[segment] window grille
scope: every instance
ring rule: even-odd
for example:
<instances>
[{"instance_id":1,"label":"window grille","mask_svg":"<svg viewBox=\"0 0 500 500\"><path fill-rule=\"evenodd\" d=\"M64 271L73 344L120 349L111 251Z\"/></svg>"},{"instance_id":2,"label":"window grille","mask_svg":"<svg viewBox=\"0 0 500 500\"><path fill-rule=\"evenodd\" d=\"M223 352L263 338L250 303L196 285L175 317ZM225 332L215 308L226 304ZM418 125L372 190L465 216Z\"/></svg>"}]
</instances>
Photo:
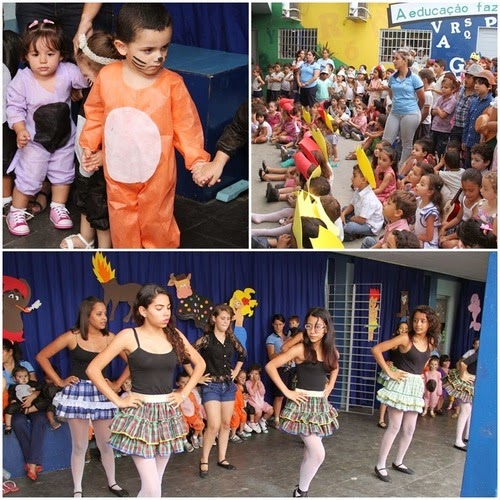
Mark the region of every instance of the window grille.
<instances>
[{"instance_id":1,"label":"window grille","mask_svg":"<svg viewBox=\"0 0 500 500\"><path fill-rule=\"evenodd\" d=\"M317 33L317 29L279 29L278 46L278 59L286 59L293 60L298 50L302 49L309 50L314 50L316 47L318 42Z\"/></svg>"},{"instance_id":2,"label":"window grille","mask_svg":"<svg viewBox=\"0 0 500 500\"><path fill-rule=\"evenodd\" d=\"M389 29L380 31L379 61L383 64L392 64L392 59L394 51L403 48L412 49L416 51L416 60L421 65L425 64L430 55L432 43L432 30L393 30Z\"/></svg>"}]
</instances>

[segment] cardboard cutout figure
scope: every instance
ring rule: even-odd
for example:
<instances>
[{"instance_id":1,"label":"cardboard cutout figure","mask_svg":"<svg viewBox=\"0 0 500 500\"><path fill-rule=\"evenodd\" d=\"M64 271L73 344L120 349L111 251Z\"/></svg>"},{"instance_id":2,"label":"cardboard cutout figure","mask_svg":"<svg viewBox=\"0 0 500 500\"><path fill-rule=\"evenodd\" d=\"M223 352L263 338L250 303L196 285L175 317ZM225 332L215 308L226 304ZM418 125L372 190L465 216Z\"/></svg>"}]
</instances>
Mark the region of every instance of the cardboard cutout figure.
<instances>
[{"instance_id":1,"label":"cardboard cutout figure","mask_svg":"<svg viewBox=\"0 0 500 500\"><path fill-rule=\"evenodd\" d=\"M16 342L22 342L26 340L23 337L23 323L21 313L29 313L42 305L40 300L36 300L29 308L28 306L31 296L31 289L28 283L23 279L19 279L9 276L3 276L3 338Z\"/></svg>"},{"instance_id":2,"label":"cardboard cutout figure","mask_svg":"<svg viewBox=\"0 0 500 500\"><path fill-rule=\"evenodd\" d=\"M245 290L236 290L230 300L229 305L233 310L235 314L233 318L235 321L234 334L246 350L247 333L246 330L243 326L244 316L252 317L254 309L258 304L257 300L251 298L251 294L255 294L255 290L251 288L245 288Z\"/></svg>"},{"instance_id":3,"label":"cardboard cutout figure","mask_svg":"<svg viewBox=\"0 0 500 500\"><path fill-rule=\"evenodd\" d=\"M373 342L373 337L375 329L379 327L378 320L379 307L378 303L381 295L380 290L376 289L370 289L369 294L369 313L368 336L368 340Z\"/></svg>"},{"instance_id":4,"label":"cardboard cutout figure","mask_svg":"<svg viewBox=\"0 0 500 500\"><path fill-rule=\"evenodd\" d=\"M477 321L478 318L481 311L480 299L478 294L474 293L471 297L469 307L468 305L468 310L471 312L472 318L469 328L477 332L481 330L481 323Z\"/></svg>"},{"instance_id":5,"label":"cardboard cutout figure","mask_svg":"<svg viewBox=\"0 0 500 500\"><path fill-rule=\"evenodd\" d=\"M103 302L107 308L110 301L112 305L109 315L109 320L113 320L119 302L127 302L129 306L129 312L123 319L124 323L130 321L132 314L133 306L137 293L142 285L137 283L119 284L115 277L116 272L107 261L102 252L96 252L92 259L93 271L99 282L103 285L104 297Z\"/></svg>"},{"instance_id":6,"label":"cardboard cutout figure","mask_svg":"<svg viewBox=\"0 0 500 500\"><path fill-rule=\"evenodd\" d=\"M409 312L409 292L407 291L401 291L400 294L400 312L396 314L396 317L402 318L406 318L408 316Z\"/></svg>"},{"instance_id":7,"label":"cardboard cutout figure","mask_svg":"<svg viewBox=\"0 0 500 500\"><path fill-rule=\"evenodd\" d=\"M179 319L188 320L192 319L195 323L196 327L203 329L207 323L214 306L212 300L207 297L198 295L192 288L190 283L191 277L191 272L187 275L183 274L175 275L172 273L166 286L175 286L176 290L176 295L179 300L175 313Z\"/></svg>"}]
</instances>

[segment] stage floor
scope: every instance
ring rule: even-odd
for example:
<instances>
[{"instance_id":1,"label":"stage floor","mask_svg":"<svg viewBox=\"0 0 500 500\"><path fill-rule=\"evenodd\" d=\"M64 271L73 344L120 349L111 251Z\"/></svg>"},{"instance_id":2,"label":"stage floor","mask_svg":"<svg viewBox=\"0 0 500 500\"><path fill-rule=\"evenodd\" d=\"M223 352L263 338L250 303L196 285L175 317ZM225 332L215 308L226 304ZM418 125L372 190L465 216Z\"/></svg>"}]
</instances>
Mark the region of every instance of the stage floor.
<instances>
[{"instance_id":1,"label":"stage floor","mask_svg":"<svg viewBox=\"0 0 500 500\"><path fill-rule=\"evenodd\" d=\"M326 459L308 490L311 497L459 497L466 453L453 448L456 420L449 415L419 418L413 441L406 456L405 464L415 470L415 475L411 476L394 471L390 466L395 456L397 440L389 456L388 467L392 483L384 483L377 479L373 471L383 430L377 427L378 415L369 416L357 414L339 413L340 427L335 436L325 439ZM301 439L270 428L268 434L255 434L242 444L229 444L227 458L238 468L234 472L216 466L217 448L213 448L210 457L210 473L207 479L200 479L197 472L202 450L172 456L164 475L162 496L169 497L290 497L298 479L302 450ZM72 497L71 470L41 473L35 484L26 477L14 478L21 490L8 497ZM110 497L103 468L97 457L84 467L83 497ZM131 496L136 496L140 486L138 474L130 457L116 458L116 478L119 485L128 490Z\"/></svg>"}]
</instances>

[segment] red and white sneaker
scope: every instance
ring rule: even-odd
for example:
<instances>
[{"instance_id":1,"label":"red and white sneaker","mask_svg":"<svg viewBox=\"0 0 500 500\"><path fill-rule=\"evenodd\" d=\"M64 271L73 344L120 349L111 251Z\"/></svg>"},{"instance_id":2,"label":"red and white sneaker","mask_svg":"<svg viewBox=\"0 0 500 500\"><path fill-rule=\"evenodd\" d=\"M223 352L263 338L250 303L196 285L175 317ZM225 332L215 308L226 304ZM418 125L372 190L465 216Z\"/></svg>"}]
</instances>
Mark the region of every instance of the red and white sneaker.
<instances>
[{"instance_id":1,"label":"red and white sneaker","mask_svg":"<svg viewBox=\"0 0 500 500\"><path fill-rule=\"evenodd\" d=\"M13 209L12 206L6 216L6 222L10 233L17 236L25 236L29 234L30 230L28 225L26 221L27 212L22 209Z\"/></svg>"},{"instance_id":2,"label":"red and white sneaker","mask_svg":"<svg viewBox=\"0 0 500 500\"><path fill-rule=\"evenodd\" d=\"M51 206L50 213L50 220L53 224L55 228L60 229L70 229L74 226L70 216L69 212L64 205L55 205Z\"/></svg>"}]
</instances>

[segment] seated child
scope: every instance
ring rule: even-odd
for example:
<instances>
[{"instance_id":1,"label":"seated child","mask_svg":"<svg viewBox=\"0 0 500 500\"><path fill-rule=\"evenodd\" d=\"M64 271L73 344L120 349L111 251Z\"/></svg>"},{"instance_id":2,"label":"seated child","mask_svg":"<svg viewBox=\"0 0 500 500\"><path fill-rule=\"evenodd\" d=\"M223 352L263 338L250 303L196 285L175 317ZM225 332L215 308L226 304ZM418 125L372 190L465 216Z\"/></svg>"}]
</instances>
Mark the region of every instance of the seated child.
<instances>
[{"instance_id":1,"label":"seated child","mask_svg":"<svg viewBox=\"0 0 500 500\"><path fill-rule=\"evenodd\" d=\"M438 230L441 224L442 213L443 207L442 202L441 189L444 182L435 174L429 174L422 177L416 188L416 193L418 197L418 204L415 219L414 232L422 243L423 248L438 248Z\"/></svg>"},{"instance_id":2,"label":"seated child","mask_svg":"<svg viewBox=\"0 0 500 500\"><path fill-rule=\"evenodd\" d=\"M282 188L277 185L274 188L270 182L267 186L266 197L268 202L283 201L287 201L287 196L301 189L300 173L294 168L288 169L285 175L285 183Z\"/></svg>"},{"instance_id":3,"label":"seated child","mask_svg":"<svg viewBox=\"0 0 500 500\"><path fill-rule=\"evenodd\" d=\"M196 389L193 389L182 403L181 402L180 408L184 416L185 421L189 429L193 431L190 444L186 437L184 441L184 446L186 451L190 452L201 447L202 433L205 425L203 420L205 417L200 395ZM191 377L184 371L177 375L176 382L177 387L182 391Z\"/></svg>"},{"instance_id":4,"label":"seated child","mask_svg":"<svg viewBox=\"0 0 500 500\"><path fill-rule=\"evenodd\" d=\"M415 193L415 189L422 176L427 174L434 173L434 167L428 163L423 161L424 162L419 162L413 166L408 174L402 179L397 182L398 189L403 190L410 191Z\"/></svg>"},{"instance_id":5,"label":"seated child","mask_svg":"<svg viewBox=\"0 0 500 500\"><path fill-rule=\"evenodd\" d=\"M434 167L435 172L439 175L443 182L443 187L441 192L443 200L443 203L446 203L456 196L456 194L460 188L461 184L461 179L465 169L460 168L460 156L458 152L452 151L447 151L443 156L443 165L440 163ZM444 170L439 170L444 167Z\"/></svg>"},{"instance_id":6,"label":"seated child","mask_svg":"<svg viewBox=\"0 0 500 500\"><path fill-rule=\"evenodd\" d=\"M281 114L278 110L277 107L277 103L274 101L270 101L267 106L268 112L267 110L266 119L267 123L270 125L272 130L274 130L276 126L280 124L282 118Z\"/></svg>"},{"instance_id":7,"label":"seated child","mask_svg":"<svg viewBox=\"0 0 500 500\"><path fill-rule=\"evenodd\" d=\"M383 222L382 205L380 201L373 192L373 190L357 164L353 168L353 173L351 181L355 191L350 204L342 210L341 217L344 224L344 241L353 241L358 235L367 236L376 236L382 228Z\"/></svg>"},{"instance_id":8,"label":"seated child","mask_svg":"<svg viewBox=\"0 0 500 500\"><path fill-rule=\"evenodd\" d=\"M374 154L376 146L382 139L387 118L386 114L380 114L376 119L368 124L364 134L365 137L361 145L362 148L368 156ZM346 156L345 160L356 160L356 152L352 151ZM390 146L390 143L386 144Z\"/></svg>"},{"instance_id":9,"label":"seated child","mask_svg":"<svg viewBox=\"0 0 500 500\"><path fill-rule=\"evenodd\" d=\"M488 145L484 143L479 143L481 144L477 144L471 148L471 167L479 171L483 176L491 170L491 166L493 158L493 149Z\"/></svg>"},{"instance_id":10,"label":"seated child","mask_svg":"<svg viewBox=\"0 0 500 500\"><path fill-rule=\"evenodd\" d=\"M364 134L366 130L367 126L367 118L365 113L366 105L363 103L358 103L355 108L355 116L351 117L342 125L342 135L347 139L351 138L357 141L360 141L364 139Z\"/></svg>"},{"instance_id":11,"label":"seated child","mask_svg":"<svg viewBox=\"0 0 500 500\"><path fill-rule=\"evenodd\" d=\"M37 405L39 402L39 396L33 401L32 405L28 408L23 407L24 399L36 392L40 393L41 389L41 385L37 382L33 381L29 379L29 373L28 369L22 366L16 366L12 372L12 376L15 381L15 384L10 385L8 389L8 397L9 403L5 410L5 425L4 434L7 435L12 432L12 415L19 413L30 413L38 410Z\"/></svg>"},{"instance_id":12,"label":"seated child","mask_svg":"<svg viewBox=\"0 0 500 500\"><path fill-rule=\"evenodd\" d=\"M497 248L497 238L492 230L482 229L483 225L480 221L474 218L471 218L458 226L457 235L460 241L459 248L468 248L466 249L475 248Z\"/></svg>"},{"instance_id":13,"label":"seated child","mask_svg":"<svg viewBox=\"0 0 500 500\"><path fill-rule=\"evenodd\" d=\"M481 221L485 228L489 228L497 236L497 173L495 170L484 175L482 179L481 194L483 199L479 202L476 218Z\"/></svg>"},{"instance_id":14,"label":"seated child","mask_svg":"<svg viewBox=\"0 0 500 500\"><path fill-rule=\"evenodd\" d=\"M379 200L383 203L396 189L397 163L397 153L392 147L386 146L379 153L375 173L376 187L373 192L374 192Z\"/></svg>"},{"instance_id":15,"label":"seated child","mask_svg":"<svg viewBox=\"0 0 500 500\"><path fill-rule=\"evenodd\" d=\"M272 129L270 125L266 120L266 116L263 112L259 111L256 114L257 127L254 133L252 133L252 144L261 144L269 142L271 138L272 134Z\"/></svg>"},{"instance_id":16,"label":"seated child","mask_svg":"<svg viewBox=\"0 0 500 500\"><path fill-rule=\"evenodd\" d=\"M387 249L411 249L420 248L420 242L417 236L412 232L408 230L393 230L388 236L385 243L383 244L382 248Z\"/></svg>"},{"instance_id":17,"label":"seated child","mask_svg":"<svg viewBox=\"0 0 500 500\"><path fill-rule=\"evenodd\" d=\"M382 248L387 242L388 236L395 230L409 230L409 225L408 221L413 222L417 206L417 201L416 197L413 193L399 190L396 190L388 197L383 206L383 214L387 224L384 230L383 236L378 241L373 237L364 237L361 248Z\"/></svg>"},{"instance_id":18,"label":"seated child","mask_svg":"<svg viewBox=\"0 0 500 500\"><path fill-rule=\"evenodd\" d=\"M456 248L459 244L459 240L456 231L459 225L472 217L475 217L481 197L480 191L481 187L482 177L479 171L472 168L467 170L463 173L461 181L463 194L462 202L459 202L460 207L456 215L451 220L445 221L440 230L439 244L441 248Z\"/></svg>"},{"instance_id":19,"label":"seated child","mask_svg":"<svg viewBox=\"0 0 500 500\"><path fill-rule=\"evenodd\" d=\"M240 370L235 380L236 390L233 412L230 423L230 434L229 441L236 443L240 443L250 437L251 437L251 427L250 432L246 432L245 428L247 421L247 413L245 409L249 395L245 385L246 379L246 373L244 370Z\"/></svg>"},{"instance_id":20,"label":"seated child","mask_svg":"<svg viewBox=\"0 0 500 500\"><path fill-rule=\"evenodd\" d=\"M409 172L413 166L420 162L427 161L425 162L429 163L434 166L436 162L432 153L433 148L432 141L428 139L420 139L415 141L413 145L413 149L411 154L405 162L399 167L399 171L398 173L400 178L406 176Z\"/></svg>"},{"instance_id":21,"label":"seated child","mask_svg":"<svg viewBox=\"0 0 500 500\"><path fill-rule=\"evenodd\" d=\"M245 384L249 394L248 402L255 408L255 412L254 419L250 421L249 426L255 431L257 426L260 426L262 433L268 433L266 420L273 415L273 407L264 400L265 392L265 387L261 379L260 375L262 368L259 364L254 364L249 367L249 380L247 380Z\"/></svg>"}]
</instances>

